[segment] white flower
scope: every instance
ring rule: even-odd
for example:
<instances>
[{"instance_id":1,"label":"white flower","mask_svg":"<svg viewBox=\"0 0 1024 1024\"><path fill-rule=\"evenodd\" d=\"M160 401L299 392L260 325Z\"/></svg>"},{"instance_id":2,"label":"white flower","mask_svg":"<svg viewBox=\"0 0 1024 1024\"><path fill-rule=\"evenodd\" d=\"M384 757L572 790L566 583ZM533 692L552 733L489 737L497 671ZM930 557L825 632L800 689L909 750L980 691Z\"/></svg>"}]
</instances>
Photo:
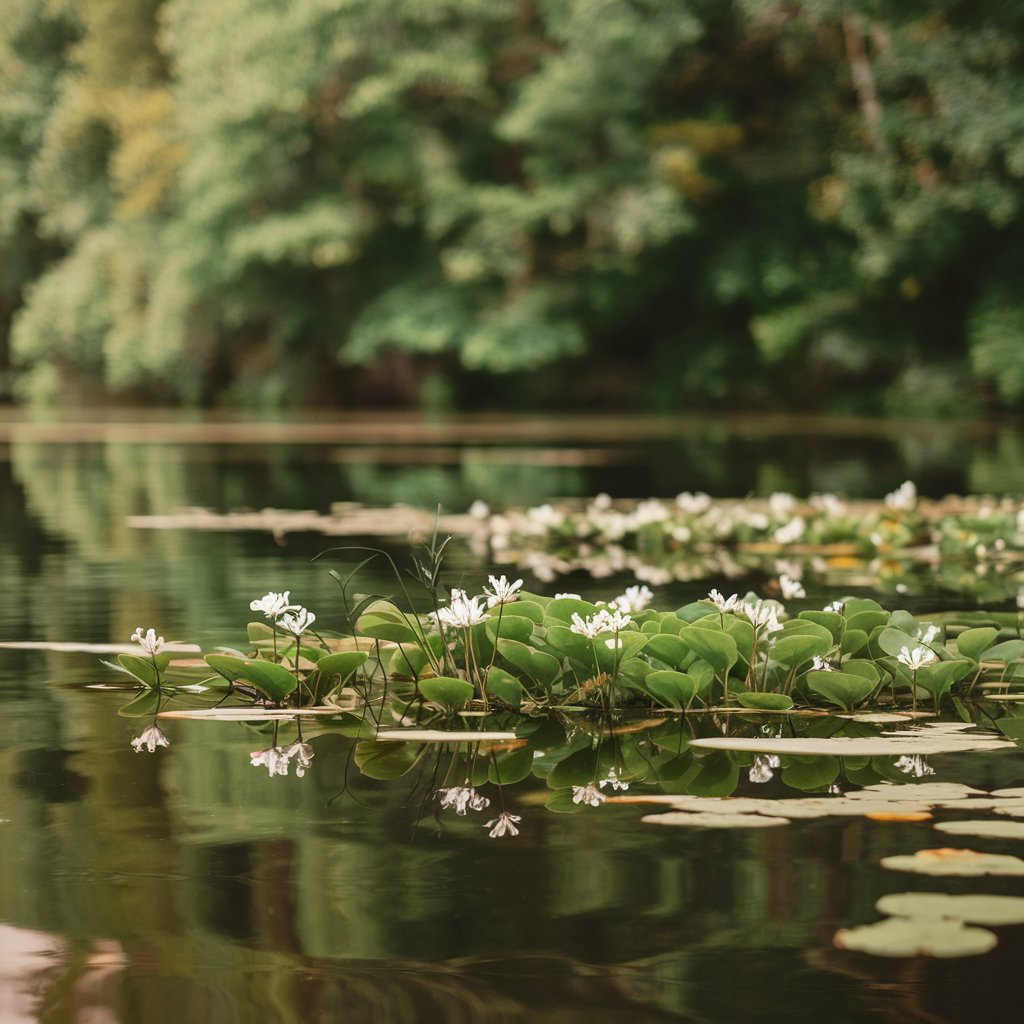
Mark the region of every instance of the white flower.
<instances>
[{"instance_id":1,"label":"white flower","mask_svg":"<svg viewBox=\"0 0 1024 1024\"><path fill-rule=\"evenodd\" d=\"M785 492L775 492L769 496L768 503L771 513L776 517L780 519L787 517L792 511L796 504L796 499L792 494Z\"/></svg>"},{"instance_id":2,"label":"white flower","mask_svg":"<svg viewBox=\"0 0 1024 1024\"><path fill-rule=\"evenodd\" d=\"M138 627L136 631L130 637L131 641L138 643L147 654L154 657L160 653L165 646L165 639L161 636L157 636L154 629L148 629L143 635L143 627Z\"/></svg>"},{"instance_id":3,"label":"white flower","mask_svg":"<svg viewBox=\"0 0 1024 1024\"><path fill-rule=\"evenodd\" d=\"M708 595L708 599L718 608L720 612L729 612L737 610L741 604L737 594L733 594L728 598L724 598L722 594L716 589L712 589Z\"/></svg>"},{"instance_id":4,"label":"white flower","mask_svg":"<svg viewBox=\"0 0 1024 1024\"><path fill-rule=\"evenodd\" d=\"M833 666L826 660L815 654L812 659L812 670L829 672L834 671Z\"/></svg>"},{"instance_id":5,"label":"white flower","mask_svg":"<svg viewBox=\"0 0 1024 1024\"><path fill-rule=\"evenodd\" d=\"M309 743L297 741L285 749L284 753L287 758L295 761L295 773L297 777L303 777L306 768L308 768L314 755L313 749Z\"/></svg>"},{"instance_id":6,"label":"white flower","mask_svg":"<svg viewBox=\"0 0 1024 1024\"><path fill-rule=\"evenodd\" d=\"M281 593L269 592L260 599L250 603L250 610L262 612L267 619L276 619L287 612L296 611L301 606L290 604L290 592Z\"/></svg>"},{"instance_id":7,"label":"white flower","mask_svg":"<svg viewBox=\"0 0 1024 1024\"><path fill-rule=\"evenodd\" d=\"M769 754L763 755L756 755L748 773L749 782L761 784L766 783L772 779L775 771L780 765L780 759L777 755Z\"/></svg>"},{"instance_id":8,"label":"white flower","mask_svg":"<svg viewBox=\"0 0 1024 1024\"><path fill-rule=\"evenodd\" d=\"M703 492L689 493L691 492L682 492L676 496L675 501L678 508L683 512L695 515L699 515L708 509L712 503L710 496Z\"/></svg>"},{"instance_id":9,"label":"white flower","mask_svg":"<svg viewBox=\"0 0 1024 1024\"><path fill-rule=\"evenodd\" d=\"M581 596L579 594L571 593L555 593L553 600L570 599L581 600Z\"/></svg>"},{"instance_id":10,"label":"white flower","mask_svg":"<svg viewBox=\"0 0 1024 1024\"><path fill-rule=\"evenodd\" d=\"M519 829L515 827L521 820L521 816L512 814L507 812L502 812L498 817L485 823L483 827L490 829L489 837L494 838L498 838L507 835L515 836L519 834Z\"/></svg>"},{"instance_id":11,"label":"white flower","mask_svg":"<svg viewBox=\"0 0 1024 1024\"><path fill-rule=\"evenodd\" d=\"M603 632L613 631L617 632L624 628L631 621L630 616L617 610L610 612L606 609L601 609L594 616L584 619L577 613L572 613L570 631L593 639Z\"/></svg>"},{"instance_id":12,"label":"white flower","mask_svg":"<svg viewBox=\"0 0 1024 1024\"><path fill-rule=\"evenodd\" d=\"M166 747L170 745L170 741L162 731L154 723L140 735L131 741L131 746L135 752L141 752L143 747L151 753L156 751L157 747Z\"/></svg>"},{"instance_id":13,"label":"white flower","mask_svg":"<svg viewBox=\"0 0 1024 1024\"><path fill-rule=\"evenodd\" d=\"M596 807L602 803L604 798L600 791L595 785L591 783L586 786L572 786L573 799L573 803L578 804L587 804Z\"/></svg>"},{"instance_id":14,"label":"white flower","mask_svg":"<svg viewBox=\"0 0 1024 1024\"><path fill-rule=\"evenodd\" d=\"M297 637L309 630L316 618L315 614L300 606L295 606L294 614L290 612L280 615L276 624L285 631L293 634Z\"/></svg>"},{"instance_id":15,"label":"white flower","mask_svg":"<svg viewBox=\"0 0 1024 1024\"><path fill-rule=\"evenodd\" d=\"M806 529L806 524L804 518L797 516L785 524L777 528L772 535L776 543L783 544L789 544L794 543L802 537Z\"/></svg>"},{"instance_id":16,"label":"white flower","mask_svg":"<svg viewBox=\"0 0 1024 1024\"><path fill-rule=\"evenodd\" d=\"M650 603L653 598L653 592L646 586L629 586L626 591L612 602L613 606L626 613L637 613L643 611Z\"/></svg>"},{"instance_id":17,"label":"white flower","mask_svg":"<svg viewBox=\"0 0 1024 1024\"><path fill-rule=\"evenodd\" d=\"M624 791L629 789L629 783L621 780L615 768L613 767L609 769L607 777L599 781L598 786L603 790L606 786L610 786L613 791L620 790Z\"/></svg>"},{"instance_id":18,"label":"white flower","mask_svg":"<svg viewBox=\"0 0 1024 1024\"><path fill-rule=\"evenodd\" d=\"M311 744L297 741L286 747L276 746L263 750L251 752L250 757L252 766L265 766L270 776L287 776L290 763L294 758L296 764L296 777L302 777L309 766L314 754Z\"/></svg>"},{"instance_id":19,"label":"white flower","mask_svg":"<svg viewBox=\"0 0 1024 1024\"><path fill-rule=\"evenodd\" d=\"M490 805L490 800L482 795L473 787L462 786L441 788L437 791L442 809L447 809L453 807L458 815L465 816L468 810L481 811Z\"/></svg>"},{"instance_id":20,"label":"white flower","mask_svg":"<svg viewBox=\"0 0 1024 1024\"><path fill-rule=\"evenodd\" d=\"M592 507L599 511L606 511L612 507L612 497L603 491L595 496L592 502Z\"/></svg>"},{"instance_id":21,"label":"white flower","mask_svg":"<svg viewBox=\"0 0 1024 1024\"><path fill-rule=\"evenodd\" d=\"M755 628L767 633L779 631L782 627L778 619L776 607L765 602L759 601L751 603L743 603L738 609L750 619Z\"/></svg>"},{"instance_id":22,"label":"white flower","mask_svg":"<svg viewBox=\"0 0 1024 1024\"><path fill-rule=\"evenodd\" d=\"M779 582L783 598L787 600L806 597L806 593L802 584L799 580L793 579L783 572L779 577Z\"/></svg>"},{"instance_id":23,"label":"white flower","mask_svg":"<svg viewBox=\"0 0 1024 1024\"><path fill-rule=\"evenodd\" d=\"M519 591L524 583L522 579L510 583L504 574L500 578L490 575L488 579L492 589L484 588L484 593L487 599L487 607L513 602L518 599Z\"/></svg>"},{"instance_id":24,"label":"white flower","mask_svg":"<svg viewBox=\"0 0 1024 1024\"><path fill-rule=\"evenodd\" d=\"M842 613L845 604L841 600L836 600L826 605L823 610L838 613Z\"/></svg>"},{"instance_id":25,"label":"white flower","mask_svg":"<svg viewBox=\"0 0 1024 1024\"><path fill-rule=\"evenodd\" d=\"M915 484L908 479L896 490L886 495L884 502L887 507L894 510L908 510L913 508L917 499L917 492Z\"/></svg>"},{"instance_id":26,"label":"white flower","mask_svg":"<svg viewBox=\"0 0 1024 1024\"><path fill-rule=\"evenodd\" d=\"M932 643L938 636L940 632L939 627L932 625L923 631L919 629L917 633L917 638L922 644L927 645Z\"/></svg>"},{"instance_id":27,"label":"white flower","mask_svg":"<svg viewBox=\"0 0 1024 1024\"><path fill-rule=\"evenodd\" d=\"M469 598L464 590L452 589L449 607L437 610L437 618L440 623L455 628L467 628L475 625L491 617L484 609L482 596Z\"/></svg>"},{"instance_id":28,"label":"white flower","mask_svg":"<svg viewBox=\"0 0 1024 1024\"><path fill-rule=\"evenodd\" d=\"M271 777L277 775L284 776L288 774L289 759L283 747L276 746L262 750L250 752L251 766L266 766Z\"/></svg>"},{"instance_id":29,"label":"white flower","mask_svg":"<svg viewBox=\"0 0 1024 1024\"><path fill-rule=\"evenodd\" d=\"M900 757L895 763L895 768L904 774L911 775L918 778L935 774L935 769L928 765L925 759L921 754L915 755L905 755Z\"/></svg>"},{"instance_id":30,"label":"white flower","mask_svg":"<svg viewBox=\"0 0 1024 1024\"><path fill-rule=\"evenodd\" d=\"M490 509L487 503L479 499L473 501L469 508L468 513L472 518L479 520L487 519L490 514Z\"/></svg>"},{"instance_id":31,"label":"white flower","mask_svg":"<svg viewBox=\"0 0 1024 1024\"><path fill-rule=\"evenodd\" d=\"M903 646L897 660L913 670L916 670L937 660L936 654L927 648L921 646L917 646L911 651L907 646Z\"/></svg>"}]
</instances>

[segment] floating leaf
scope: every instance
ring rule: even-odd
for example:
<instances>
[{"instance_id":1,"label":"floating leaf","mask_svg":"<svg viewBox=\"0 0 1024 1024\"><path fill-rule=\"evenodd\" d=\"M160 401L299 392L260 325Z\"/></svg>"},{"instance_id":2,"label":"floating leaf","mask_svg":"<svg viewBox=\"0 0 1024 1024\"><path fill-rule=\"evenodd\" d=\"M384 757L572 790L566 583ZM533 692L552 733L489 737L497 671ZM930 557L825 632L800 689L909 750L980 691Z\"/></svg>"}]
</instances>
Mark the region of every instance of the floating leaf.
<instances>
[{"instance_id":1,"label":"floating leaf","mask_svg":"<svg viewBox=\"0 0 1024 1024\"><path fill-rule=\"evenodd\" d=\"M474 686L467 681L451 677L440 676L419 680L419 690L426 699L440 706L450 712L458 711L473 699L475 692Z\"/></svg>"},{"instance_id":2,"label":"floating leaf","mask_svg":"<svg viewBox=\"0 0 1024 1024\"><path fill-rule=\"evenodd\" d=\"M515 732L501 731L460 732L452 731L406 728L379 730L375 736L376 742L410 742L434 744L471 744L485 742L500 742L514 740L518 738Z\"/></svg>"},{"instance_id":3,"label":"floating leaf","mask_svg":"<svg viewBox=\"0 0 1024 1024\"><path fill-rule=\"evenodd\" d=\"M789 825L789 819L780 817L772 817L760 814L719 813L672 811L664 813L642 816L642 822L667 826L711 828L759 828Z\"/></svg>"},{"instance_id":4,"label":"floating leaf","mask_svg":"<svg viewBox=\"0 0 1024 1024\"><path fill-rule=\"evenodd\" d=\"M912 855L899 855L883 858L880 863L884 868L921 874L941 876L1024 875L1024 860L1013 856L978 852L966 849L939 848L921 850Z\"/></svg>"},{"instance_id":5,"label":"floating leaf","mask_svg":"<svg viewBox=\"0 0 1024 1024\"><path fill-rule=\"evenodd\" d=\"M964 820L940 822L933 827L947 834L977 836L991 838L1024 839L1024 822L995 820L990 821L980 820Z\"/></svg>"},{"instance_id":6,"label":"floating leaf","mask_svg":"<svg viewBox=\"0 0 1024 1024\"><path fill-rule=\"evenodd\" d=\"M881 956L894 957L933 956L939 958L952 958L983 954L995 947L998 941L995 934L985 929L966 926L961 921L906 918L890 918L883 921L856 928L838 930L833 941L837 947Z\"/></svg>"},{"instance_id":7,"label":"floating leaf","mask_svg":"<svg viewBox=\"0 0 1024 1024\"><path fill-rule=\"evenodd\" d=\"M928 892L904 892L884 895L876 904L876 909L881 913L899 917L928 918L953 918L967 923L994 926L1018 924L1024 923L1024 897L1005 895L973 894L956 895Z\"/></svg>"},{"instance_id":8,"label":"floating leaf","mask_svg":"<svg viewBox=\"0 0 1024 1024\"><path fill-rule=\"evenodd\" d=\"M275 701L281 701L297 687L298 681L292 672L279 664L258 659L246 659L223 655L212 654L204 658L210 667L231 682L245 681Z\"/></svg>"},{"instance_id":9,"label":"floating leaf","mask_svg":"<svg viewBox=\"0 0 1024 1024\"><path fill-rule=\"evenodd\" d=\"M748 691L738 693L734 695L737 702L746 708L756 710L772 712L778 712L785 711L793 707L793 702L791 698L783 694L766 692Z\"/></svg>"}]
</instances>

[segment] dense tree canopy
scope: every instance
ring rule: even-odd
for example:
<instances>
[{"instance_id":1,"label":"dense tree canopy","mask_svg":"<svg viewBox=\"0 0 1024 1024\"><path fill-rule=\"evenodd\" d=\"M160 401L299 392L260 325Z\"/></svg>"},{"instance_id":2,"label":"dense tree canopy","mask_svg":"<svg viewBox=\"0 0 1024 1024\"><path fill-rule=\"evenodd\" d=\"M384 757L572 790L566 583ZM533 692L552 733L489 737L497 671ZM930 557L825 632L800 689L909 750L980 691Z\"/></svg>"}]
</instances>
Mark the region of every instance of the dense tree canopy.
<instances>
[{"instance_id":1,"label":"dense tree canopy","mask_svg":"<svg viewBox=\"0 0 1024 1024\"><path fill-rule=\"evenodd\" d=\"M346 0L9 0L0 27L0 314L7 393L43 401L105 395L173 402L467 402L515 394L532 403L608 403L670 409L723 398L749 406L933 413L1024 404L1024 297L1016 283L1024 258L1024 7L1006 0Z\"/></svg>"}]
</instances>

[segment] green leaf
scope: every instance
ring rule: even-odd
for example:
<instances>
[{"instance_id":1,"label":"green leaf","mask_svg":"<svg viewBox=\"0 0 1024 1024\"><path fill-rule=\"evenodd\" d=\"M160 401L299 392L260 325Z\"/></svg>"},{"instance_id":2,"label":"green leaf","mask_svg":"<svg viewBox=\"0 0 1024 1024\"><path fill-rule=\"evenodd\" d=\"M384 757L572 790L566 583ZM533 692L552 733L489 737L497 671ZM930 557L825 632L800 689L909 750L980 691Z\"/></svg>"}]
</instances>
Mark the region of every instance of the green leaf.
<instances>
[{"instance_id":1,"label":"green leaf","mask_svg":"<svg viewBox=\"0 0 1024 1024\"><path fill-rule=\"evenodd\" d=\"M544 620L545 612L544 606L534 601L528 601L520 599L506 606L506 611L510 611L517 616L528 618L533 622L537 624L542 624ZM491 614L495 614L493 610Z\"/></svg>"},{"instance_id":2,"label":"green leaf","mask_svg":"<svg viewBox=\"0 0 1024 1024\"><path fill-rule=\"evenodd\" d=\"M418 686L421 693L426 699L440 706L451 713L460 710L473 699L475 692L474 686L467 681L451 677L443 677L439 676L420 680Z\"/></svg>"},{"instance_id":3,"label":"green leaf","mask_svg":"<svg viewBox=\"0 0 1024 1024\"><path fill-rule=\"evenodd\" d=\"M800 620L808 620L829 630L834 642L838 643L844 627L844 618L838 612L809 610L804 610L796 617Z\"/></svg>"},{"instance_id":4,"label":"green leaf","mask_svg":"<svg viewBox=\"0 0 1024 1024\"><path fill-rule=\"evenodd\" d=\"M498 754L492 758L488 759L488 778L490 782L500 785L507 785L517 783L528 777L531 773L533 764L533 749L528 746L514 751Z\"/></svg>"},{"instance_id":5,"label":"green leaf","mask_svg":"<svg viewBox=\"0 0 1024 1024\"><path fill-rule=\"evenodd\" d=\"M561 652L578 666L584 667L584 671L592 671L594 667L594 645L590 639L572 631L567 627L559 625L549 625L547 629L547 640L548 644Z\"/></svg>"},{"instance_id":6,"label":"green leaf","mask_svg":"<svg viewBox=\"0 0 1024 1024\"><path fill-rule=\"evenodd\" d=\"M420 640L420 634L405 621L370 613L359 616L356 625L357 633L376 639L395 641L401 643L417 644Z\"/></svg>"},{"instance_id":7,"label":"green leaf","mask_svg":"<svg viewBox=\"0 0 1024 1024\"><path fill-rule=\"evenodd\" d=\"M782 771L782 780L785 784L804 791L824 789L835 781L840 771L840 760L833 756L817 756L815 757L789 757Z\"/></svg>"},{"instance_id":8,"label":"green leaf","mask_svg":"<svg viewBox=\"0 0 1024 1024\"><path fill-rule=\"evenodd\" d=\"M361 773L369 778L383 781L396 779L406 774L413 766L422 748L418 744L395 742L379 742L372 740L361 740L356 743L354 755L355 762Z\"/></svg>"},{"instance_id":9,"label":"green leaf","mask_svg":"<svg viewBox=\"0 0 1024 1024\"><path fill-rule=\"evenodd\" d=\"M863 631L869 634L879 626L889 625L889 614L880 610L863 611L853 614L844 611L846 619L846 630L854 629Z\"/></svg>"},{"instance_id":10,"label":"green leaf","mask_svg":"<svg viewBox=\"0 0 1024 1024\"><path fill-rule=\"evenodd\" d=\"M1008 640L987 649L984 653L984 661L996 661L1007 663L1021 658L1024 653L1024 640Z\"/></svg>"},{"instance_id":11,"label":"green leaf","mask_svg":"<svg viewBox=\"0 0 1024 1024\"><path fill-rule=\"evenodd\" d=\"M698 626L691 626L685 633L685 641L696 654L711 665L719 677L724 677L738 659L738 652L736 642L730 634Z\"/></svg>"},{"instance_id":12,"label":"green leaf","mask_svg":"<svg viewBox=\"0 0 1024 1024\"><path fill-rule=\"evenodd\" d=\"M487 673L485 689L488 695L496 697L513 708L518 708L522 700L524 689L520 681L511 674L497 666L492 666Z\"/></svg>"},{"instance_id":13,"label":"green leaf","mask_svg":"<svg viewBox=\"0 0 1024 1024\"><path fill-rule=\"evenodd\" d=\"M548 604L545 611L544 620L546 625L567 625L571 623L573 613L578 614L584 619L592 617L598 612L597 606L587 601L569 598L554 599Z\"/></svg>"},{"instance_id":14,"label":"green leaf","mask_svg":"<svg viewBox=\"0 0 1024 1024\"><path fill-rule=\"evenodd\" d=\"M981 660L982 654L998 635L999 629L992 627L977 627L965 630L958 635L956 639L957 649L962 656L976 662Z\"/></svg>"},{"instance_id":15,"label":"green leaf","mask_svg":"<svg viewBox=\"0 0 1024 1024\"><path fill-rule=\"evenodd\" d=\"M646 677L643 684L648 693L664 706L681 709L688 707L691 702L702 690L700 683L689 675L680 672L668 670L652 671Z\"/></svg>"},{"instance_id":16,"label":"green leaf","mask_svg":"<svg viewBox=\"0 0 1024 1024\"><path fill-rule=\"evenodd\" d=\"M862 676L844 671L811 671L806 674L806 679L809 689L829 702L848 711L873 693L877 684Z\"/></svg>"},{"instance_id":17,"label":"green leaf","mask_svg":"<svg viewBox=\"0 0 1024 1024\"><path fill-rule=\"evenodd\" d=\"M561 665L557 659L550 655L513 640L499 640L497 646L502 657L532 680L546 688L551 685L561 672Z\"/></svg>"},{"instance_id":18,"label":"green leaf","mask_svg":"<svg viewBox=\"0 0 1024 1024\"><path fill-rule=\"evenodd\" d=\"M414 644L401 644L390 651L388 662L388 669L390 674L413 678L417 678L430 663L428 655L418 646Z\"/></svg>"},{"instance_id":19,"label":"green leaf","mask_svg":"<svg viewBox=\"0 0 1024 1024\"><path fill-rule=\"evenodd\" d=\"M153 662L150 658L145 658L130 654L119 654L116 659L123 669L145 686L151 688L156 688L160 680Z\"/></svg>"},{"instance_id":20,"label":"green leaf","mask_svg":"<svg viewBox=\"0 0 1024 1024\"><path fill-rule=\"evenodd\" d=\"M816 635L788 635L784 634L780 636L770 648L770 657L777 662L787 668L792 668L805 662L816 656L823 656L834 644L830 633L827 638Z\"/></svg>"},{"instance_id":21,"label":"green leaf","mask_svg":"<svg viewBox=\"0 0 1024 1024\"><path fill-rule=\"evenodd\" d=\"M593 782L596 777L598 769L598 752L589 746L571 753L557 764L553 768L548 777L548 784L550 788L558 789L568 786L584 786Z\"/></svg>"},{"instance_id":22,"label":"green leaf","mask_svg":"<svg viewBox=\"0 0 1024 1024\"><path fill-rule=\"evenodd\" d=\"M271 662L254 659L242 659L230 656L212 654L205 657L207 664L225 678L232 682L244 681L259 690L272 700L280 702L297 687L298 682L294 674L283 666Z\"/></svg>"},{"instance_id":23,"label":"green leaf","mask_svg":"<svg viewBox=\"0 0 1024 1024\"><path fill-rule=\"evenodd\" d=\"M645 650L645 654L674 667L679 668L686 659L690 657L690 650L679 637L669 634L660 633L649 637Z\"/></svg>"},{"instance_id":24,"label":"green leaf","mask_svg":"<svg viewBox=\"0 0 1024 1024\"><path fill-rule=\"evenodd\" d=\"M368 658L368 652L358 651L351 651L323 655L316 664L321 680L327 681L336 676L340 677L336 685L343 686L351 676Z\"/></svg>"},{"instance_id":25,"label":"green leaf","mask_svg":"<svg viewBox=\"0 0 1024 1024\"><path fill-rule=\"evenodd\" d=\"M118 715L128 718L151 717L159 710L163 697L154 689L147 689L117 710Z\"/></svg>"},{"instance_id":26,"label":"green leaf","mask_svg":"<svg viewBox=\"0 0 1024 1024\"><path fill-rule=\"evenodd\" d=\"M885 653L895 657L899 656L903 647L907 647L911 651L918 646L923 646L918 639L901 630L890 627L883 630L878 637L878 645Z\"/></svg>"},{"instance_id":27,"label":"green leaf","mask_svg":"<svg viewBox=\"0 0 1024 1024\"><path fill-rule=\"evenodd\" d=\"M247 628L247 636L250 643L255 643L259 641L268 640L272 641L275 635L275 631L272 626L265 622L261 621L249 622Z\"/></svg>"},{"instance_id":28,"label":"green leaf","mask_svg":"<svg viewBox=\"0 0 1024 1024\"><path fill-rule=\"evenodd\" d=\"M548 798L545 804L546 809L556 813L578 813L584 810L587 805L573 801L573 792L571 788L564 788L557 791Z\"/></svg>"},{"instance_id":29,"label":"green leaf","mask_svg":"<svg viewBox=\"0 0 1024 1024\"><path fill-rule=\"evenodd\" d=\"M840 649L840 654L852 654L857 652L863 648L868 642L868 634L864 631L860 629L847 629L842 637Z\"/></svg>"},{"instance_id":30,"label":"green leaf","mask_svg":"<svg viewBox=\"0 0 1024 1024\"><path fill-rule=\"evenodd\" d=\"M533 632L534 624L532 619L504 612L499 619L494 613L484 624L488 638L493 642L496 637L514 640L524 643L530 640Z\"/></svg>"},{"instance_id":31,"label":"green leaf","mask_svg":"<svg viewBox=\"0 0 1024 1024\"><path fill-rule=\"evenodd\" d=\"M749 691L735 694L735 698L742 706L753 709L768 711L784 711L793 707L794 702L789 696L777 693Z\"/></svg>"}]
</instances>

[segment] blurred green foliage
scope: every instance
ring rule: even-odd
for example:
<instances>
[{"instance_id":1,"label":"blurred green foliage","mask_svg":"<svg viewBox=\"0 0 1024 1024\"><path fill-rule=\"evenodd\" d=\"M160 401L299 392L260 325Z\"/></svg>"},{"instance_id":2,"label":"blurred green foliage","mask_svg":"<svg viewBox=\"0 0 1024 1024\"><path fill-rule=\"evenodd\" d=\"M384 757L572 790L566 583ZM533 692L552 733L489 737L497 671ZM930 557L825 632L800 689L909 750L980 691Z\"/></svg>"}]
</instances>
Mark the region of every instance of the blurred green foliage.
<instances>
[{"instance_id":1,"label":"blurred green foliage","mask_svg":"<svg viewBox=\"0 0 1024 1024\"><path fill-rule=\"evenodd\" d=\"M0 333L7 338L1 392L46 403L107 395L149 401L270 406L359 401L465 404L515 393L521 403L630 405L667 409L730 398L747 406L940 413L1024 405L1024 300L1015 284L1024 244L1024 6L996 0L730 0L218 0L8 0L0 28Z\"/></svg>"}]
</instances>

